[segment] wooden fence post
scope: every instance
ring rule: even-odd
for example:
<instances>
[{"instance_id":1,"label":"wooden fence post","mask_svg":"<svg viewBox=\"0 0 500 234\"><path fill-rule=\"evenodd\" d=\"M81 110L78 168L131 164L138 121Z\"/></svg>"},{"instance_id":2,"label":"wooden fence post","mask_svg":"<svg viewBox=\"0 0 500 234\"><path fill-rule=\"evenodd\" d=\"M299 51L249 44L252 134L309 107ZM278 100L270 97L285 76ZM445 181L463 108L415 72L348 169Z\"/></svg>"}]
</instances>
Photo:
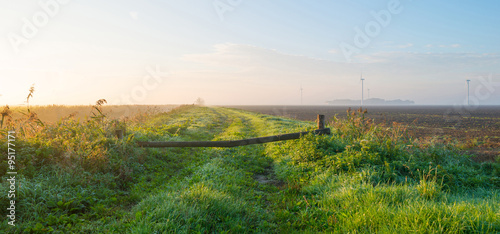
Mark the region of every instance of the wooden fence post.
<instances>
[{"instance_id":1,"label":"wooden fence post","mask_svg":"<svg viewBox=\"0 0 500 234\"><path fill-rule=\"evenodd\" d=\"M325 125L325 115L318 115L320 114L317 115L318 129L324 129Z\"/></svg>"}]
</instances>

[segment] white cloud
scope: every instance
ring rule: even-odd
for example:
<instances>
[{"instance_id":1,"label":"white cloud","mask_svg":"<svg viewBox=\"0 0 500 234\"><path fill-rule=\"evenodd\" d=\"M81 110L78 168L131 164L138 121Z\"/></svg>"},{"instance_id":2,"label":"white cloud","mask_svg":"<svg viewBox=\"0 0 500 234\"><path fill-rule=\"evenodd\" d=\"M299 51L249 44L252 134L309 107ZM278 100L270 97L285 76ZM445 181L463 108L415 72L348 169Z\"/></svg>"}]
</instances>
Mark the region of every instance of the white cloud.
<instances>
[{"instance_id":1,"label":"white cloud","mask_svg":"<svg viewBox=\"0 0 500 234\"><path fill-rule=\"evenodd\" d=\"M335 49L332 49L328 51L329 53L334 54L338 54L339 52L339 51Z\"/></svg>"},{"instance_id":2,"label":"white cloud","mask_svg":"<svg viewBox=\"0 0 500 234\"><path fill-rule=\"evenodd\" d=\"M398 48L408 48L413 47L414 44L410 43L407 43L407 44L395 46Z\"/></svg>"},{"instance_id":3,"label":"white cloud","mask_svg":"<svg viewBox=\"0 0 500 234\"><path fill-rule=\"evenodd\" d=\"M365 63L379 74L389 76L422 77L418 79L426 79L441 80L456 77L462 77L470 73L500 72L500 54L457 53L416 53L394 52L384 52L375 54L359 56L357 58L360 62Z\"/></svg>"},{"instance_id":4,"label":"white cloud","mask_svg":"<svg viewBox=\"0 0 500 234\"><path fill-rule=\"evenodd\" d=\"M214 45L215 52L204 54L195 54L185 55L184 59L188 61L197 62L216 70L223 71L239 72L260 74L264 73L269 75L292 74L295 76L302 75L325 75L324 71L327 70L330 72L339 71L336 73L342 73L347 70L351 69L357 65L334 62L298 55L286 54L272 49L268 49L251 45L233 44L227 43Z\"/></svg>"},{"instance_id":5,"label":"white cloud","mask_svg":"<svg viewBox=\"0 0 500 234\"><path fill-rule=\"evenodd\" d=\"M403 49L413 47L414 45L413 43L399 44L393 41L383 41L385 42L381 42L381 45L386 48L396 48Z\"/></svg>"},{"instance_id":6,"label":"white cloud","mask_svg":"<svg viewBox=\"0 0 500 234\"><path fill-rule=\"evenodd\" d=\"M458 48L462 46L459 44L452 44L450 45L439 45L439 47L444 48Z\"/></svg>"}]
</instances>

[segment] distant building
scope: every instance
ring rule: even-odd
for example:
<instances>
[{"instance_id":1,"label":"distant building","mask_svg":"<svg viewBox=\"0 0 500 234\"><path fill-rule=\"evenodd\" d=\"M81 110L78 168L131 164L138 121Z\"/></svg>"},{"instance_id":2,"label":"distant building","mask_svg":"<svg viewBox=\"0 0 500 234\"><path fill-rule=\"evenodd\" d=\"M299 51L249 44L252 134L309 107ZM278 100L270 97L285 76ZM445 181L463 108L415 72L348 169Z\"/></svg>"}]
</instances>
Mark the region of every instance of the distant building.
<instances>
[{"instance_id":1,"label":"distant building","mask_svg":"<svg viewBox=\"0 0 500 234\"><path fill-rule=\"evenodd\" d=\"M393 100L388 100L377 98L371 98L363 101L363 105L413 105L415 101L407 100L403 100L399 99ZM359 105L361 104L361 100L341 99L337 99L332 101L327 101L328 104L333 105Z\"/></svg>"}]
</instances>

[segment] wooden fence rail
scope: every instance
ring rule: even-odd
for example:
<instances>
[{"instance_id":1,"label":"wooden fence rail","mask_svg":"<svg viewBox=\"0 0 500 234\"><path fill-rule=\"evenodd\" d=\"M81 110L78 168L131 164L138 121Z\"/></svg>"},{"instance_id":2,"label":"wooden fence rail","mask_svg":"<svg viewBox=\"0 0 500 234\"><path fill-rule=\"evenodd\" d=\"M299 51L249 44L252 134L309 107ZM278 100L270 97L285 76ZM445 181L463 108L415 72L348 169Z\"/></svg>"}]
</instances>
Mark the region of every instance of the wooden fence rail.
<instances>
[{"instance_id":1,"label":"wooden fence rail","mask_svg":"<svg viewBox=\"0 0 500 234\"><path fill-rule=\"evenodd\" d=\"M304 135L311 133L318 134L329 134L331 133L329 128L324 128L325 125L324 120L324 115L318 115L318 129L313 131L308 132L308 131L296 133L292 133L272 136L264 137L253 138L240 140L226 141L205 141L183 142L136 142L141 147L234 147L247 145L267 143L270 142L298 139Z\"/></svg>"}]
</instances>

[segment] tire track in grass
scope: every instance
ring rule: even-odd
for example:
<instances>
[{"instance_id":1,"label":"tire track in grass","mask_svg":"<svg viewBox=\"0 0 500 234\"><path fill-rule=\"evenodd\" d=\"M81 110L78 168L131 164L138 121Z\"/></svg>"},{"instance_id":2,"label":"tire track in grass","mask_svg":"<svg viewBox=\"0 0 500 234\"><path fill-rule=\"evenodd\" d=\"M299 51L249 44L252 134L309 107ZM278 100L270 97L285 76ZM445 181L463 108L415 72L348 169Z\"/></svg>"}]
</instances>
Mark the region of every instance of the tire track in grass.
<instances>
[{"instance_id":1,"label":"tire track in grass","mask_svg":"<svg viewBox=\"0 0 500 234\"><path fill-rule=\"evenodd\" d=\"M283 205L287 206L290 204L283 204L281 198L295 194L297 190L295 182L290 185L286 182L279 179L275 172L276 166L275 155L270 155L275 153L274 147L285 142L275 142L259 145L255 145L259 148L262 159L263 157L266 163L260 165L260 170L254 170L252 177L256 182L253 188L256 192L261 203L268 214L266 222L272 224L273 229L266 232L281 232L285 221L280 219L284 217L283 212L289 208L284 208ZM249 127L255 135L264 136L276 134L281 134L299 131L309 130L314 127L314 123L302 122L271 116L249 113L244 111L226 110L246 118ZM245 147L239 147L243 149ZM294 207L296 204L292 204Z\"/></svg>"},{"instance_id":2,"label":"tire track in grass","mask_svg":"<svg viewBox=\"0 0 500 234\"><path fill-rule=\"evenodd\" d=\"M192 168L200 165L207 160L205 149L199 148L144 148L142 153L147 162L142 165L146 169L135 182L135 184L131 190L132 196L145 197L149 194L154 194L165 189L183 178L192 174ZM224 120L228 117L220 113L212 111L212 109L204 107L183 106L170 113L164 113L157 115L140 127L132 129L133 131L142 132L141 128L149 132L153 130L159 134L163 134L168 136L168 140L193 140L193 134L196 139L207 140L213 139L215 135L225 130ZM170 135L170 128L187 122L191 123L181 131L173 129L179 134Z\"/></svg>"},{"instance_id":3,"label":"tire track in grass","mask_svg":"<svg viewBox=\"0 0 500 234\"><path fill-rule=\"evenodd\" d=\"M218 232L227 231L235 233L248 232L266 232L273 228L273 224L268 223L269 214L261 200L261 194L255 188L258 184L252 177L255 172L264 170L265 166L269 164L264 158L264 148L259 145L246 147L230 148L215 148L205 149L205 152L210 159L193 169L192 175L180 181L178 185L173 186L142 201L134 210L136 215L135 226L131 232ZM235 112L222 109L214 108L215 112L228 117L228 126L213 139L218 140L239 139L255 136L255 132L248 118Z\"/></svg>"},{"instance_id":4,"label":"tire track in grass","mask_svg":"<svg viewBox=\"0 0 500 234\"><path fill-rule=\"evenodd\" d=\"M227 148L209 148L203 149L205 161L192 168L190 176L183 178L175 184L144 200L134 208L136 219L133 224L132 232L148 233L155 232L174 232L178 233L195 232L221 232L242 233L257 232L262 233L277 232L278 226L272 208L276 207L271 198L280 190L276 185L282 184L274 177L273 160L266 154L266 145L250 145L241 147ZM213 114L227 117L224 127L212 140L235 140L268 135L285 130L293 131L293 129L273 123L283 121L279 119L273 119L267 122L271 117L235 110L223 108L210 108Z\"/></svg>"}]
</instances>

